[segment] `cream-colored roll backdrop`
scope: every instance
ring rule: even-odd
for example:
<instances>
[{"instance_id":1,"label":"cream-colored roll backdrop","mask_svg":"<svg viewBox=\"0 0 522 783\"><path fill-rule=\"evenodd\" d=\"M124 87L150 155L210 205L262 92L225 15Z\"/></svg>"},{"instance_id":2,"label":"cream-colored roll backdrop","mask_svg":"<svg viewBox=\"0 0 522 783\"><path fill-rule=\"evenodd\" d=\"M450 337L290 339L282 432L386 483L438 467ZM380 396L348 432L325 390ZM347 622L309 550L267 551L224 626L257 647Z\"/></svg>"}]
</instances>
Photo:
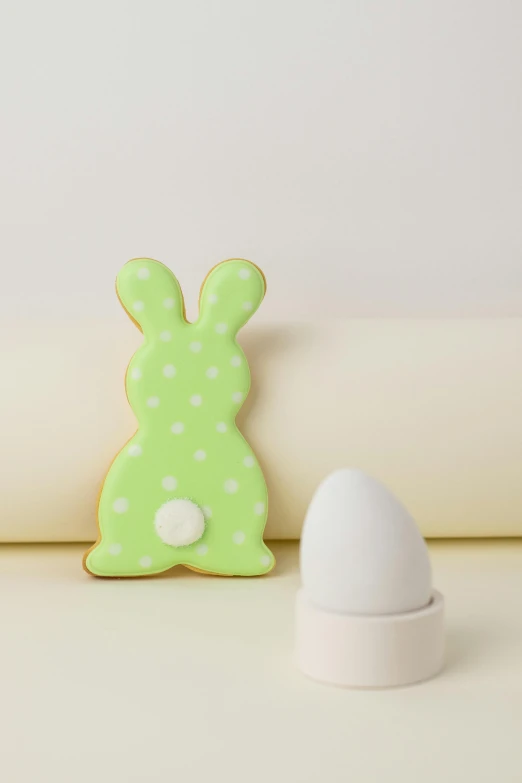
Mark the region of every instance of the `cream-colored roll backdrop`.
<instances>
[{"instance_id":1,"label":"cream-colored roll backdrop","mask_svg":"<svg viewBox=\"0 0 522 783\"><path fill-rule=\"evenodd\" d=\"M317 484L329 471L342 466L358 466L384 481L406 503L427 536L522 536L522 319L498 320L354 320L246 327L241 338L252 370L252 390L238 421L260 460L269 484L270 506L267 538L298 538L306 506ZM0 534L1 541L88 541L94 539L97 494L110 461L134 431L135 423L125 397L123 378L126 366L142 336L124 316L117 323L9 324L1 329L1 409Z\"/></svg>"}]
</instances>

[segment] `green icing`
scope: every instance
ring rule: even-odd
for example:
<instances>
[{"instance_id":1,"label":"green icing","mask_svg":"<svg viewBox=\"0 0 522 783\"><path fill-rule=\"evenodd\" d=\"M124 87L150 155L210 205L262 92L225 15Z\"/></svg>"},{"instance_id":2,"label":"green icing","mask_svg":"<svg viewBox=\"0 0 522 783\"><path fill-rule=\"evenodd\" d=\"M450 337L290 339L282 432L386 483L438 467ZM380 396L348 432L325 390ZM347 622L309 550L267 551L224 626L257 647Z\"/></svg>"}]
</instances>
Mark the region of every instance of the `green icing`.
<instances>
[{"instance_id":1,"label":"green icing","mask_svg":"<svg viewBox=\"0 0 522 783\"><path fill-rule=\"evenodd\" d=\"M135 259L124 266L117 278L117 292L123 306L144 334L144 342L131 361L126 374L127 397L140 425L137 432L116 457L105 480L99 501L98 518L100 538L84 559L86 570L97 576L139 576L158 573L180 564L215 574L257 576L273 569L274 557L262 540L267 514L267 490L263 474L249 446L237 428L234 420L250 388L250 372L244 355L236 340L236 334L256 310L264 297L265 281L257 267L244 260L226 261L214 268L205 280L200 297L200 315L195 323L186 322L182 293L174 275L161 263L148 259ZM203 510L206 522L202 538L187 546L170 546L159 537L154 522L157 510L173 499L189 499Z\"/></svg>"}]
</instances>

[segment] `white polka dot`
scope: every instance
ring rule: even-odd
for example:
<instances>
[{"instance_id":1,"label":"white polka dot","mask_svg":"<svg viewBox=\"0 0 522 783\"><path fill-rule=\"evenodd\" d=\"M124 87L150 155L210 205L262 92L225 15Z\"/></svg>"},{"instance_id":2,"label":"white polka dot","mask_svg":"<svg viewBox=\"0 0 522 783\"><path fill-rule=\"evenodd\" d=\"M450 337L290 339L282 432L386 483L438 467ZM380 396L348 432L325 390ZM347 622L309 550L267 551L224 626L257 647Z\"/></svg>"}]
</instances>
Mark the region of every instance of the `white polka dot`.
<instances>
[{"instance_id":1,"label":"white polka dot","mask_svg":"<svg viewBox=\"0 0 522 783\"><path fill-rule=\"evenodd\" d=\"M168 297L163 300L163 306L164 308L169 310L173 309L174 305L174 300L172 297Z\"/></svg>"},{"instance_id":2,"label":"white polka dot","mask_svg":"<svg viewBox=\"0 0 522 783\"><path fill-rule=\"evenodd\" d=\"M243 393L241 392L234 392L232 395L232 401L237 404L241 403L243 400Z\"/></svg>"},{"instance_id":3,"label":"white polka dot","mask_svg":"<svg viewBox=\"0 0 522 783\"><path fill-rule=\"evenodd\" d=\"M114 543L109 546L108 550L110 555L116 556L120 554L122 550L122 545L119 543Z\"/></svg>"},{"instance_id":4,"label":"white polka dot","mask_svg":"<svg viewBox=\"0 0 522 783\"><path fill-rule=\"evenodd\" d=\"M150 276L150 272L148 268L144 267L143 267L139 269L137 273L137 277L141 280L148 280Z\"/></svg>"},{"instance_id":5,"label":"white polka dot","mask_svg":"<svg viewBox=\"0 0 522 783\"><path fill-rule=\"evenodd\" d=\"M133 303L132 307L135 312L139 312L143 311L145 306L143 301L139 300Z\"/></svg>"},{"instance_id":6,"label":"white polka dot","mask_svg":"<svg viewBox=\"0 0 522 783\"><path fill-rule=\"evenodd\" d=\"M243 462L244 465L249 468L253 467L255 465L255 461L254 457L249 455L244 457Z\"/></svg>"},{"instance_id":7,"label":"white polka dot","mask_svg":"<svg viewBox=\"0 0 522 783\"><path fill-rule=\"evenodd\" d=\"M131 371L131 377L133 381L138 381L141 377L141 371L139 367L133 367Z\"/></svg>"},{"instance_id":8,"label":"white polka dot","mask_svg":"<svg viewBox=\"0 0 522 783\"><path fill-rule=\"evenodd\" d=\"M216 424L216 428L217 432L221 433L225 433L227 430L227 426L225 422L219 422Z\"/></svg>"},{"instance_id":9,"label":"white polka dot","mask_svg":"<svg viewBox=\"0 0 522 783\"><path fill-rule=\"evenodd\" d=\"M129 502L127 498L117 498L113 503L113 509L116 513L121 514L126 513L129 507Z\"/></svg>"},{"instance_id":10,"label":"white polka dot","mask_svg":"<svg viewBox=\"0 0 522 783\"><path fill-rule=\"evenodd\" d=\"M238 490L239 486L238 482L234 479L229 479L225 481L224 485L224 489L227 494L235 494Z\"/></svg>"},{"instance_id":11,"label":"white polka dot","mask_svg":"<svg viewBox=\"0 0 522 783\"><path fill-rule=\"evenodd\" d=\"M194 341L190 343L189 347L190 351L194 353L198 353L201 351L202 347L202 343L198 341Z\"/></svg>"},{"instance_id":12,"label":"white polka dot","mask_svg":"<svg viewBox=\"0 0 522 783\"><path fill-rule=\"evenodd\" d=\"M192 395L190 398L190 404L195 407L199 407L202 403L202 399L201 395L197 394L196 395Z\"/></svg>"},{"instance_id":13,"label":"white polka dot","mask_svg":"<svg viewBox=\"0 0 522 783\"><path fill-rule=\"evenodd\" d=\"M133 457L141 456L142 452L142 447L138 444L131 444L133 445L129 446L128 451L129 455Z\"/></svg>"},{"instance_id":14,"label":"white polka dot","mask_svg":"<svg viewBox=\"0 0 522 783\"><path fill-rule=\"evenodd\" d=\"M221 334L223 334L227 332L228 326L226 323L222 322L215 324L215 329L216 333Z\"/></svg>"},{"instance_id":15,"label":"white polka dot","mask_svg":"<svg viewBox=\"0 0 522 783\"><path fill-rule=\"evenodd\" d=\"M208 550L208 546L205 544L201 544L196 547L196 553L199 555L203 556L207 554Z\"/></svg>"},{"instance_id":16,"label":"white polka dot","mask_svg":"<svg viewBox=\"0 0 522 783\"><path fill-rule=\"evenodd\" d=\"M232 539L235 544L240 545L244 543L246 537L244 532L242 531L237 531L233 533Z\"/></svg>"},{"instance_id":17,"label":"white polka dot","mask_svg":"<svg viewBox=\"0 0 522 783\"><path fill-rule=\"evenodd\" d=\"M169 491L174 491L177 486L177 481L175 477L171 476L167 476L163 478L161 483L164 490Z\"/></svg>"},{"instance_id":18,"label":"white polka dot","mask_svg":"<svg viewBox=\"0 0 522 783\"><path fill-rule=\"evenodd\" d=\"M165 330L161 332L159 336L161 341L166 342L167 342L171 341L172 337L172 335L170 331L169 330Z\"/></svg>"},{"instance_id":19,"label":"white polka dot","mask_svg":"<svg viewBox=\"0 0 522 783\"><path fill-rule=\"evenodd\" d=\"M217 367L213 366L208 368L206 372L206 376L210 379L215 379L218 375L219 371Z\"/></svg>"},{"instance_id":20,"label":"white polka dot","mask_svg":"<svg viewBox=\"0 0 522 783\"><path fill-rule=\"evenodd\" d=\"M168 378L173 378L176 374L176 369L173 364L168 364L164 366L163 371L163 375Z\"/></svg>"},{"instance_id":21,"label":"white polka dot","mask_svg":"<svg viewBox=\"0 0 522 783\"><path fill-rule=\"evenodd\" d=\"M203 450L197 450L193 455L195 460L198 461L204 461L206 458L206 452Z\"/></svg>"},{"instance_id":22,"label":"white polka dot","mask_svg":"<svg viewBox=\"0 0 522 783\"><path fill-rule=\"evenodd\" d=\"M156 396L152 396L147 399L147 406L151 408L155 408L159 406L160 402L160 398Z\"/></svg>"},{"instance_id":23,"label":"white polka dot","mask_svg":"<svg viewBox=\"0 0 522 783\"><path fill-rule=\"evenodd\" d=\"M241 364L241 357L238 355L234 355L230 360L230 364L234 367L239 367Z\"/></svg>"},{"instance_id":24,"label":"white polka dot","mask_svg":"<svg viewBox=\"0 0 522 783\"><path fill-rule=\"evenodd\" d=\"M216 304L218 300L218 296L214 293L211 293L208 298L209 303L212 304Z\"/></svg>"},{"instance_id":25,"label":"white polka dot","mask_svg":"<svg viewBox=\"0 0 522 783\"><path fill-rule=\"evenodd\" d=\"M263 502L257 502L254 507L254 512L255 514L260 516L264 514L265 510L265 503Z\"/></svg>"},{"instance_id":26,"label":"white polka dot","mask_svg":"<svg viewBox=\"0 0 522 783\"><path fill-rule=\"evenodd\" d=\"M250 278L251 274L250 270L246 268L243 268L239 270L238 275L242 280L246 280Z\"/></svg>"},{"instance_id":27,"label":"white polka dot","mask_svg":"<svg viewBox=\"0 0 522 783\"><path fill-rule=\"evenodd\" d=\"M271 564L272 560L270 556L266 554L260 557L260 561L261 565L267 567Z\"/></svg>"},{"instance_id":28,"label":"white polka dot","mask_svg":"<svg viewBox=\"0 0 522 783\"><path fill-rule=\"evenodd\" d=\"M202 511L206 521L212 518L212 509L208 506L202 506Z\"/></svg>"},{"instance_id":29,"label":"white polka dot","mask_svg":"<svg viewBox=\"0 0 522 783\"><path fill-rule=\"evenodd\" d=\"M170 429L173 434L179 434L183 433L184 429L184 424L181 422L176 422L172 424Z\"/></svg>"},{"instance_id":30,"label":"white polka dot","mask_svg":"<svg viewBox=\"0 0 522 783\"><path fill-rule=\"evenodd\" d=\"M144 556L140 558L139 563L139 564L142 568L147 569L151 567L152 563L152 558L149 556Z\"/></svg>"},{"instance_id":31,"label":"white polka dot","mask_svg":"<svg viewBox=\"0 0 522 783\"><path fill-rule=\"evenodd\" d=\"M248 312L253 310L253 306L252 302L248 301L246 301L242 303L242 309Z\"/></svg>"}]
</instances>

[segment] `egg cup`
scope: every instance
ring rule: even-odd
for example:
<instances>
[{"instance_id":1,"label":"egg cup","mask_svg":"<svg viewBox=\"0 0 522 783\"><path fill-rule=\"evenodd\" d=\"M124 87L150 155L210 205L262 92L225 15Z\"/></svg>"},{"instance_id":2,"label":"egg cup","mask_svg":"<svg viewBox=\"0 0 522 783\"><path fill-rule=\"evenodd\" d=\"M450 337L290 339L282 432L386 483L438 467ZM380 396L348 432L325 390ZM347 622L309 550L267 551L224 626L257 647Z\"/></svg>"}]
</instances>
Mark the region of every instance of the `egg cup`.
<instances>
[{"instance_id":1,"label":"egg cup","mask_svg":"<svg viewBox=\"0 0 522 783\"><path fill-rule=\"evenodd\" d=\"M308 509L301 540L301 566L302 588L297 595L296 614L296 641L297 663L302 672L316 680L342 686L365 688L384 688L410 684L430 678L439 672L444 663L444 599L433 587L429 552L419 529L408 511L386 487L362 471L345 469L330 474L319 486Z\"/></svg>"},{"instance_id":2,"label":"egg cup","mask_svg":"<svg viewBox=\"0 0 522 783\"><path fill-rule=\"evenodd\" d=\"M348 615L328 612L313 605L302 588L298 593L296 609L296 644L298 665L302 672L313 679L341 686L365 688L385 688L411 684L429 679L437 674L442 668L444 659L444 598L439 592L434 591L430 603L421 609L393 615Z\"/></svg>"}]
</instances>

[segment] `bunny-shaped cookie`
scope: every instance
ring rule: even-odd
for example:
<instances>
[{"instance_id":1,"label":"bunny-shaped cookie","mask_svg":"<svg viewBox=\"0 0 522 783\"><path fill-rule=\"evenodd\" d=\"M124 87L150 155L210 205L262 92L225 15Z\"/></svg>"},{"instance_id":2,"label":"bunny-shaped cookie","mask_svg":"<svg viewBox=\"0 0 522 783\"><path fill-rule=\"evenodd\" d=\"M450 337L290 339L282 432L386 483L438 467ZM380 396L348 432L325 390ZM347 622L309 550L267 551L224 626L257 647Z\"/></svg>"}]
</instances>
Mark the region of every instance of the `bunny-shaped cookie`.
<instances>
[{"instance_id":1,"label":"bunny-shaped cookie","mask_svg":"<svg viewBox=\"0 0 522 783\"><path fill-rule=\"evenodd\" d=\"M117 292L123 306L144 334L144 343L131 360L126 377L127 396L140 424L137 433L115 458L103 485L98 507L99 539L84 557L84 568L93 575L110 577L151 575L181 564L197 570L224 575L258 575L271 571L275 558L262 541L267 512L267 490L263 475L251 450L235 425L235 417L249 390L250 376L245 357L236 340L236 334L262 302L265 291L265 278L256 266L244 260L230 260L217 265L208 275L201 289L199 318L193 324L186 321L182 292L175 276L161 263L148 259L134 259L124 266L117 279Z\"/></svg>"}]
</instances>

